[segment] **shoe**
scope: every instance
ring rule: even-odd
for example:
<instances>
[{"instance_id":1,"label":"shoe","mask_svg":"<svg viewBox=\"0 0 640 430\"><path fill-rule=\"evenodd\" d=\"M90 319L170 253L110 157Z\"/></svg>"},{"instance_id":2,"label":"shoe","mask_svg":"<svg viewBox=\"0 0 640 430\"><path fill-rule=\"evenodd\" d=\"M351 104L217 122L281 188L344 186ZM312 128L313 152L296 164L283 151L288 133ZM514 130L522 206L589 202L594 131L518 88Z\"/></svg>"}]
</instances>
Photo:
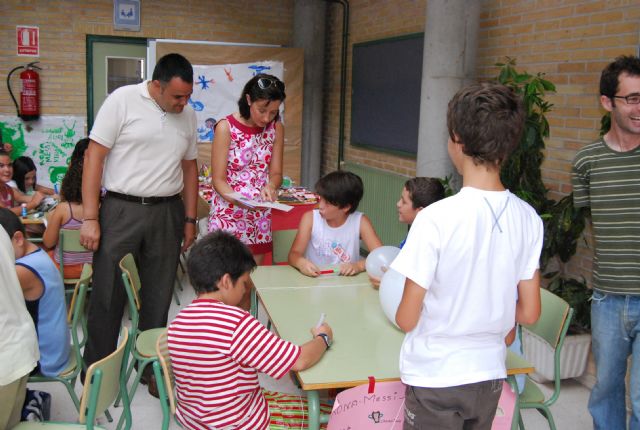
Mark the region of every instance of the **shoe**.
<instances>
[{"instance_id":1,"label":"shoe","mask_svg":"<svg viewBox=\"0 0 640 430\"><path fill-rule=\"evenodd\" d=\"M148 387L148 391L150 395L156 398L159 398L159 394L156 379L153 375L148 379L147 383Z\"/></svg>"}]
</instances>

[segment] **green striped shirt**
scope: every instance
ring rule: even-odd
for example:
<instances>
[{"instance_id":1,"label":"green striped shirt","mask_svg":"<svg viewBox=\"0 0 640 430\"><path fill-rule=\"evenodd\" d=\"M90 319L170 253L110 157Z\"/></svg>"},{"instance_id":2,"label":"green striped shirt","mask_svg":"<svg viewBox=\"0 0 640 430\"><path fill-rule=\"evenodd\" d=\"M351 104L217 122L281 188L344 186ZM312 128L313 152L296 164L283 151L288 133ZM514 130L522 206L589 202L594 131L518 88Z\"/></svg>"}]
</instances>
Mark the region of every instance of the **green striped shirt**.
<instances>
[{"instance_id":1,"label":"green striped shirt","mask_svg":"<svg viewBox=\"0 0 640 430\"><path fill-rule=\"evenodd\" d=\"M580 149L573 162L572 179L574 194L574 206L579 207L590 207L595 241L595 250L593 276L594 288L604 292L615 294L640 294L640 147L627 152L617 152L608 147L602 139Z\"/></svg>"}]
</instances>

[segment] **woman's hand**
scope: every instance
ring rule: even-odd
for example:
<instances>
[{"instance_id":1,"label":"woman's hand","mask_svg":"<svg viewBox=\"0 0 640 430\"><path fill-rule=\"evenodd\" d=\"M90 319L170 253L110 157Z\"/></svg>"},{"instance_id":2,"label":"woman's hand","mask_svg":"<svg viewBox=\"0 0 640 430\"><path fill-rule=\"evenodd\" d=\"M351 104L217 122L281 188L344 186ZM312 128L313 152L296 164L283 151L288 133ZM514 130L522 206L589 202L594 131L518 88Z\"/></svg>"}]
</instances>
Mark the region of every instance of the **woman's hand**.
<instances>
[{"instance_id":1,"label":"woman's hand","mask_svg":"<svg viewBox=\"0 0 640 430\"><path fill-rule=\"evenodd\" d=\"M272 183L267 183L262 189L260 193L260 195L263 201L267 201L272 202L276 200L278 195L276 187L271 184Z\"/></svg>"}]
</instances>

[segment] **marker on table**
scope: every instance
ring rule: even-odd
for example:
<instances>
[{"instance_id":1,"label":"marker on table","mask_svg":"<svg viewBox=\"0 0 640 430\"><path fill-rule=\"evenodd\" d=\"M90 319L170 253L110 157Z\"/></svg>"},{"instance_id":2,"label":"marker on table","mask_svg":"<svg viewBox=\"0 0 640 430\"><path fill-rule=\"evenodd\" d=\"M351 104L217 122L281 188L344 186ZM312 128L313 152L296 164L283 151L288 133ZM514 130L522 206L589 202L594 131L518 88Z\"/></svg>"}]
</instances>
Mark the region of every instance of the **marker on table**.
<instances>
[{"instance_id":1,"label":"marker on table","mask_svg":"<svg viewBox=\"0 0 640 430\"><path fill-rule=\"evenodd\" d=\"M321 270L317 272L321 275L328 274L335 274L336 272L336 270L334 269L328 269L324 270Z\"/></svg>"},{"instance_id":2,"label":"marker on table","mask_svg":"<svg viewBox=\"0 0 640 430\"><path fill-rule=\"evenodd\" d=\"M320 317L316 325L316 328L318 328L324 323L326 316L326 314L325 313L321 313Z\"/></svg>"},{"instance_id":3,"label":"marker on table","mask_svg":"<svg viewBox=\"0 0 640 430\"><path fill-rule=\"evenodd\" d=\"M58 189L58 185L56 182L54 185L54 192L55 194L59 194Z\"/></svg>"}]
</instances>

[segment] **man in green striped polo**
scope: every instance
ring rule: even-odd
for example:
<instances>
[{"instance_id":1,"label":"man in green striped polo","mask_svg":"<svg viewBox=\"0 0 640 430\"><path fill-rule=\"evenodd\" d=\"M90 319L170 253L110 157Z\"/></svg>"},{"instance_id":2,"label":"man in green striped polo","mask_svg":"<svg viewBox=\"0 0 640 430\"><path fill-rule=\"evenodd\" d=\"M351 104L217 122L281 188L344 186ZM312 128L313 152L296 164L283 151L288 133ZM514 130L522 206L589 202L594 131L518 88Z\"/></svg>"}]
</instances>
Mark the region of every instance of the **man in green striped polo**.
<instances>
[{"instance_id":1,"label":"man in green striped polo","mask_svg":"<svg viewBox=\"0 0 640 430\"><path fill-rule=\"evenodd\" d=\"M632 410L628 429L640 430L640 58L632 56L620 56L603 70L600 82L600 103L611 114L611 128L601 139L582 148L574 158L572 176L575 207L590 207L595 244L593 272L593 292L591 309L593 350L598 378L589 399L589 410L593 418L594 429L625 429L627 424L625 401L625 377L628 357L632 355L630 387Z\"/></svg>"}]
</instances>

